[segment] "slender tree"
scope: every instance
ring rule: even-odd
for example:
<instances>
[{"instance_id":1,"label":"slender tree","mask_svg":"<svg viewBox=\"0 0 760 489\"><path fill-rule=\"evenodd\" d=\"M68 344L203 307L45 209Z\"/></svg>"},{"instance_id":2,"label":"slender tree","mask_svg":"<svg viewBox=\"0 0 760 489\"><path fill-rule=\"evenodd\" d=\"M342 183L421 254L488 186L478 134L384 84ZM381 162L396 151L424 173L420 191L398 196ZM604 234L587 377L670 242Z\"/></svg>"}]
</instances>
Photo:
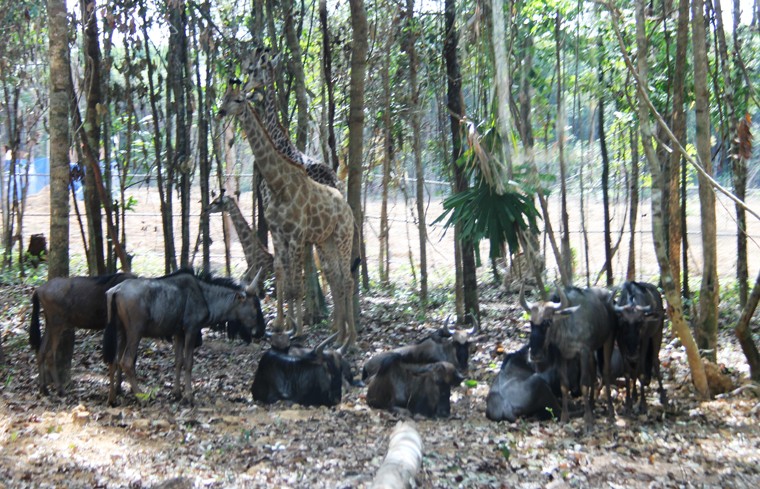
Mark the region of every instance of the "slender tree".
<instances>
[{"instance_id":1,"label":"slender tree","mask_svg":"<svg viewBox=\"0 0 760 489\"><path fill-rule=\"evenodd\" d=\"M461 123L464 113L462 90L462 82L458 54L458 31L456 27L456 0L445 0L445 26L443 50L443 57L446 63L447 81L447 103L451 128L452 148L451 162L454 178L454 192L458 193L466 191L468 187L465 171L458 163L463 152ZM458 323L468 322L467 314L479 319L479 308L474 248L473 243L462 238L461 224L457 223L455 227L455 245L458 249L461 259L462 287L457 289L457 294L461 297L464 311L457 311L459 316Z\"/></svg>"},{"instance_id":2,"label":"slender tree","mask_svg":"<svg viewBox=\"0 0 760 489\"><path fill-rule=\"evenodd\" d=\"M699 319L697 323L696 334L697 344L707 357L714 361L717 357L717 348L719 285L717 270L717 252L715 196L711 183L707 176L712 175L710 116L710 103L707 83L708 75L708 66L706 32L704 17L704 0L692 0L691 6L692 14L692 26L696 129L696 147L698 156L706 175L699 173L699 189L701 220L701 229L703 264L699 306Z\"/></svg>"}]
</instances>

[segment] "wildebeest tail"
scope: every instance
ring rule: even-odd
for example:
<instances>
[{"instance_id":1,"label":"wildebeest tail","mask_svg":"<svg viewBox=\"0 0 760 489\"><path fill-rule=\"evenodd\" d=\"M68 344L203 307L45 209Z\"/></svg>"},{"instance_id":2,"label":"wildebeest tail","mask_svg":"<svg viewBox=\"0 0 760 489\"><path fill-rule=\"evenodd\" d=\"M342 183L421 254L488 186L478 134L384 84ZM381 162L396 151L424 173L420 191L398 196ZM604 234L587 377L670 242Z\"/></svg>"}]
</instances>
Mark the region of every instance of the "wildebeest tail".
<instances>
[{"instance_id":1,"label":"wildebeest tail","mask_svg":"<svg viewBox=\"0 0 760 489\"><path fill-rule=\"evenodd\" d=\"M40 307L39 299L36 289L32 296L32 314L29 335L29 342L34 351L39 351L41 344L41 331L39 319Z\"/></svg>"},{"instance_id":2,"label":"wildebeest tail","mask_svg":"<svg viewBox=\"0 0 760 489\"><path fill-rule=\"evenodd\" d=\"M118 313L116 309L116 294L107 294L108 304L108 322L103 335L103 357L106 364L113 364L115 360L118 340L118 328L119 322Z\"/></svg>"}]
</instances>

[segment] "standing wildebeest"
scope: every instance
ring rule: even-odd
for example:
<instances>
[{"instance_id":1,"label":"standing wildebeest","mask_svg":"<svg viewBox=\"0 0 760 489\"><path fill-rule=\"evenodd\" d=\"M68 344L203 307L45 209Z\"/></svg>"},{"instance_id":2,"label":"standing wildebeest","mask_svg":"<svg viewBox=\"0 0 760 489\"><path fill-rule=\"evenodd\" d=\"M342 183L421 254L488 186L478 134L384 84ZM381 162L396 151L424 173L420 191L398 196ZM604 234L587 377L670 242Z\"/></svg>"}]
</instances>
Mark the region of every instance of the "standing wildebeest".
<instances>
[{"instance_id":1,"label":"standing wildebeest","mask_svg":"<svg viewBox=\"0 0 760 489\"><path fill-rule=\"evenodd\" d=\"M261 358L251 388L253 399L269 405L281 399L307 406L335 406L342 400L342 356L339 350L325 351L326 346L336 338L339 333L335 333L312 350L291 348L295 354L272 348L265 352Z\"/></svg>"},{"instance_id":2,"label":"standing wildebeest","mask_svg":"<svg viewBox=\"0 0 760 489\"><path fill-rule=\"evenodd\" d=\"M472 344L469 337L479 332L479 326L476 320L472 329L468 331L452 330L445 326L435 333L414 344L401 347L374 355L365 364L362 371L362 379L364 380L376 374L386 358L396 355L401 356L404 362L421 364L445 361L455 365L460 372L467 372L470 350Z\"/></svg>"},{"instance_id":3,"label":"standing wildebeest","mask_svg":"<svg viewBox=\"0 0 760 489\"><path fill-rule=\"evenodd\" d=\"M659 353L662 341L665 314L662 297L658 289L653 284L637 282L625 282L621 287L620 296L615 306L619 324L617 338L618 347L623 358L626 387L626 409L630 411L637 395L637 380L641 385L639 412L644 414L647 409L646 402L645 387L649 385L653 370L658 380L661 404L665 405L667 401L666 394L663 386L659 360Z\"/></svg>"},{"instance_id":4,"label":"standing wildebeest","mask_svg":"<svg viewBox=\"0 0 760 489\"><path fill-rule=\"evenodd\" d=\"M452 363L444 361L420 364L407 363L401 355L394 353L383 358L379 369L370 382L368 388L366 398L368 405L375 408L390 410L405 409L415 414L419 414L429 417L448 417L450 413L450 388L461 383L463 377Z\"/></svg>"},{"instance_id":5,"label":"standing wildebeest","mask_svg":"<svg viewBox=\"0 0 760 489\"><path fill-rule=\"evenodd\" d=\"M552 366L538 373L528 361L529 349L529 344L519 350L506 355L499 373L491 386L486 401L486 416L493 421L505 420L513 422L520 417L533 417L544 420L557 415L561 410L557 397L561 391L559 377L556 366Z\"/></svg>"},{"instance_id":6,"label":"standing wildebeest","mask_svg":"<svg viewBox=\"0 0 760 489\"><path fill-rule=\"evenodd\" d=\"M118 387L114 377L118 366L126 375L135 395L141 394L135 374L135 363L139 341L142 337L159 338L173 337L175 353L175 379L172 393L178 398L182 393L180 377L183 366L185 374L184 399L192 403L193 395L191 375L193 363L193 349L201 328L225 321L238 321L248 331L255 331L254 336L258 338L264 336L265 324L259 300L255 292L259 275L245 288L228 278L197 277L192 271L182 270L161 278L128 280L107 291L108 316L109 320L104 336L104 360L110 365L109 372L110 382L109 403L114 404Z\"/></svg>"},{"instance_id":7,"label":"standing wildebeest","mask_svg":"<svg viewBox=\"0 0 760 489\"><path fill-rule=\"evenodd\" d=\"M559 355L559 368L562 396L562 408L561 421L566 422L569 418L568 408L571 386L569 376L569 364L577 358L580 363L581 390L584 400L584 418L588 428L593 424L592 404L593 388L596 372L594 352L603 347L603 377L607 392L608 415L611 421L615 419L611 396L609 368L615 337L616 317L608 291L600 289L581 289L574 287L569 287L565 290L558 288L560 302L549 301L534 303L526 302L523 288L520 292L520 304L530 315L531 329L529 355L529 360L537 364L547 361L550 349L554 346Z\"/></svg>"},{"instance_id":8,"label":"standing wildebeest","mask_svg":"<svg viewBox=\"0 0 760 489\"><path fill-rule=\"evenodd\" d=\"M110 275L95 277L82 277L54 278L37 288L32 295L32 311L29 338L30 344L37 353L40 392L47 394L47 383L52 382L55 386L59 395L63 395L66 379L59 378L59 365L64 372L69 371L71 358L58 358L62 337L72 335L63 341L73 341L74 329L78 328L94 330L102 330L106 327L107 319L106 290L135 275L127 273L117 273ZM46 327L44 335L41 334L39 315L41 304L44 312Z\"/></svg>"}]
</instances>

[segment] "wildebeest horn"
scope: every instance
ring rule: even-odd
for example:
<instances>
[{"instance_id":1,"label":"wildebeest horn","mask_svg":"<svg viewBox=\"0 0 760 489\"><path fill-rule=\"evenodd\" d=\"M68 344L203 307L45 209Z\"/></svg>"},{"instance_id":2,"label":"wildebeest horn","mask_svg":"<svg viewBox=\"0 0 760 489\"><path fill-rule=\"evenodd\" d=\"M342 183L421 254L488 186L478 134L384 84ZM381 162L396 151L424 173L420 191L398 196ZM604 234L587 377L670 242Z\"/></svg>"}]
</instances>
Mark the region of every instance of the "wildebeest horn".
<instances>
[{"instance_id":1,"label":"wildebeest horn","mask_svg":"<svg viewBox=\"0 0 760 489\"><path fill-rule=\"evenodd\" d=\"M558 294L560 298L560 303L559 305L563 310L571 305L566 295L563 287L558 284L557 288Z\"/></svg>"},{"instance_id":2,"label":"wildebeest horn","mask_svg":"<svg viewBox=\"0 0 760 489\"><path fill-rule=\"evenodd\" d=\"M476 334L480 332L480 327L479 322L477 318L474 314L470 314L471 319L472 317L473 327L468 331L468 335L471 335Z\"/></svg>"},{"instance_id":3,"label":"wildebeest horn","mask_svg":"<svg viewBox=\"0 0 760 489\"><path fill-rule=\"evenodd\" d=\"M254 277L250 284L246 289L246 292L252 294L257 294L259 290L259 284L260 278L264 267L260 267L259 271L257 273Z\"/></svg>"},{"instance_id":4,"label":"wildebeest horn","mask_svg":"<svg viewBox=\"0 0 760 489\"><path fill-rule=\"evenodd\" d=\"M450 322L451 314L450 314L446 317L443 328L449 335L453 335L456 331L456 328L452 329L450 326L451 320Z\"/></svg>"},{"instance_id":5,"label":"wildebeest horn","mask_svg":"<svg viewBox=\"0 0 760 489\"><path fill-rule=\"evenodd\" d=\"M521 305L525 311L530 313L532 309L533 305L533 304L527 301L525 297L524 290L524 284L521 284L520 290L519 299Z\"/></svg>"},{"instance_id":6,"label":"wildebeest horn","mask_svg":"<svg viewBox=\"0 0 760 489\"><path fill-rule=\"evenodd\" d=\"M316 354L321 356L323 352L327 345L333 342L338 335L338 332L336 332L331 335L315 347L314 351Z\"/></svg>"},{"instance_id":7,"label":"wildebeest horn","mask_svg":"<svg viewBox=\"0 0 760 489\"><path fill-rule=\"evenodd\" d=\"M614 287L616 288L612 289L612 293L610 297L610 300L612 304L615 304L615 300L617 295L620 291L620 288L618 287Z\"/></svg>"}]
</instances>

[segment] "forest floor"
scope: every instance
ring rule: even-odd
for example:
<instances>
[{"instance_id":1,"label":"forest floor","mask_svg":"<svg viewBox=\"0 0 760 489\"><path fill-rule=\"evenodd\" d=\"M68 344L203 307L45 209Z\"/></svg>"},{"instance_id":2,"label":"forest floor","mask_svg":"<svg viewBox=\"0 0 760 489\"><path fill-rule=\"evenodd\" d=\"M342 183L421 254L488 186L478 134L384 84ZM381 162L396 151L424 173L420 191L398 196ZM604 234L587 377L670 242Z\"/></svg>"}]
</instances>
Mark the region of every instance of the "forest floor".
<instances>
[{"instance_id":1,"label":"forest floor","mask_svg":"<svg viewBox=\"0 0 760 489\"><path fill-rule=\"evenodd\" d=\"M352 387L344 392L343 401L335 408L308 408L280 403L264 407L253 402L249 391L257 363L267 344L229 341L220 333L208 332L195 355L194 381L195 403L192 408L170 399L173 359L169 342L143 340L138 359L138 377L151 397L143 406L128 391L117 408L107 406L107 373L99 354L99 335L78 333L70 387L65 398L38 394L36 364L27 339L30 288L4 285L0 289L0 308L6 364L0 367L0 488L53 487L91 488L96 487L244 487L321 488L368 487L386 452L389 434L400 418L392 413L370 409L365 402L366 388ZM683 347L667 333L661 354L669 405L663 408L652 394L649 416L624 417L620 398L615 399L616 422L610 425L601 406L595 412L596 426L587 435L581 418L564 425L554 422L493 423L484 416L486 395L500 365L502 351L512 351L527 341L526 325L516 297L489 285L481 290L483 317L482 331L476 338L467 382L453 390L451 417L437 420L417 419L416 424L423 441L424 462L417 479L418 487L513 487L517 488L610 487L760 487L760 429L756 389L744 389L710 401L699 401L690 382ZM424 321L420 320L403 289L390 292L374 291L363 296L360 342L349 358L356 371L373 353L422 338L441 326L451 302L443 290ZM720 362L737 387L747 382L746 363L729 329L721 333ZM307 340L312 345L328 334L325 326L311 329Z\"/></svg>"}]
</instances>

